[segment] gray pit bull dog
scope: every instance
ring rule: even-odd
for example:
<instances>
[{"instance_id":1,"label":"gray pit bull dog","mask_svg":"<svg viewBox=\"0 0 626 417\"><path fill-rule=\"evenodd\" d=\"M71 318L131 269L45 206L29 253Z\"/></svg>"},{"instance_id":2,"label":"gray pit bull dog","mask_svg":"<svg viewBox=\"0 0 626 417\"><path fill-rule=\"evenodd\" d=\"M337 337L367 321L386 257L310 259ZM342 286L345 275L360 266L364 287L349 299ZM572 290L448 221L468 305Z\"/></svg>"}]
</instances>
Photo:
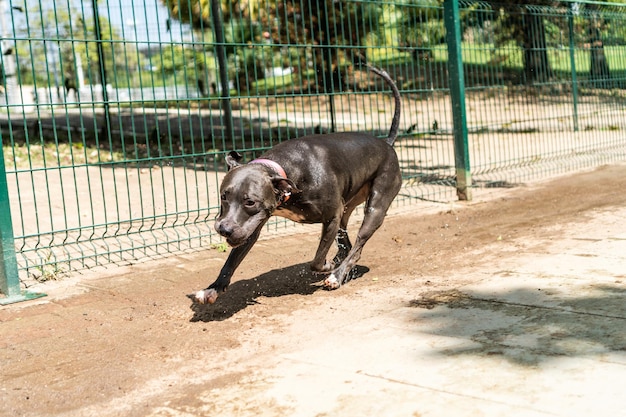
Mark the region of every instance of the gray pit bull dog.
<instances>
[{"instance_id":1,"label":"gray pit bull dog","mask_svg":"<svg viewBox=\"0 0 626 417\"><path fill-rule=\"evenodd\" d=\"M264 225L272 215L284 217L299 223L322 223L322 235L315 257L310 266L314 272L328 275L324 282L325 288L336 289L348 280L349 273L359 259L364 245L383 222L387 211L401 186L401 172L393 144L398 132L401 108L400 94L391 77L384 71L368 65L369 69L383 78L392 89L395 101L395 110L388 137L384 140L362 133L339 133L308 136L283 142L247 164L240 164L241 155L231 151L226 158L229 170L220 187L221 209L213 227L233 248L216 281L204 290L199 291L192 296L198 304L214 303L220 293L226 290L235 271L257 240ZM348 238L347 229L349 216L360 203L365 203L364 218L353 246ZM332 261L325 259L335 239L338 246L337 254Z\"/></svg>"}]
</instances>

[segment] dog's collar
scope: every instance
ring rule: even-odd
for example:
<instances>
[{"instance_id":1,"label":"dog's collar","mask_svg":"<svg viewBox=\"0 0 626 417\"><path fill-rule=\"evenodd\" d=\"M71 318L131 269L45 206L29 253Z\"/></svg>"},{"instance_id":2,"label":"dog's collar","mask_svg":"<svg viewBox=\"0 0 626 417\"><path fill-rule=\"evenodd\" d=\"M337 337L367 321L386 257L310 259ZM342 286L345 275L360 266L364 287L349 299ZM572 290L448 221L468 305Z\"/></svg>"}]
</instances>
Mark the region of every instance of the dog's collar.
<instances>
[{"instance_id":1,"label":"dog's collar","mask_svg":"<svg viewBox=\"0 0 626 417\"><path fill-rule=\"evenodd\" d=\"M287 175L285 171L277 162L267 159L260 158L250 161L249 164L259 164L268 167L276 172L280 176L286 179ZM291 193L284 193L281 200L279 200L278 205L280 205L290 199Z\"/></svg>"},{"instance_id":2,"label":"dog's collar","mask_svg":"<svg viewBox=\"0 0 626 417\"><path fill-rule=\"evenodd\" d=\"M249 164L259 164L264 165L272 169L279 175L284 178L287 178L286 172L284 170L279 164L274 161L267 159L257 159L250 161Z\"/></svg>"}]
</instances>

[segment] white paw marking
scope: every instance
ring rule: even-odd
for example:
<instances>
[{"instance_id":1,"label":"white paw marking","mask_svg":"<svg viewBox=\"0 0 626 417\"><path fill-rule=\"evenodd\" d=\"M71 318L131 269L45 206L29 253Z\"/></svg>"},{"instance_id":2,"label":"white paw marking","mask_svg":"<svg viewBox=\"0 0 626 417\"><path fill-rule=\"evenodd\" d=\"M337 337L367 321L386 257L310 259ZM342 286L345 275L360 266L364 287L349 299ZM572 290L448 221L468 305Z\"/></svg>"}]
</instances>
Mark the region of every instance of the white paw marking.
<instances>
[{"instance_id":1,"label":"white paw marking","mask_svg":"<svg viewBox=\"0 0 626 417\"><path fill-rule=\"evenodd\" d=\"M205 291L203 290L201 290L196 292L195 297L196 301L200 304L204 304L205 302Z\"/></svg>"},{"instance_id":2,"label":"white paw marking","mask_svg":"<svg viewBox=\"0 0 626 417\"><path fill-rule=\"evenodd\" d=\"M213 289L208 289L210 290L201 290L197 292L196 292L195 296L196 300L199 304L207 304L205 303L213 304L216 300L218 296L218 295L217 291Z\"/></svg>"},{"instance_id":3,"label":"white paw marking","mask_svg":"<svg viewBox=\"0 0 626 417\"><path fill-rule=\"evenodd\" d=\"M340 287L340 283L337 277L336 277L334 273L329 276L329 277L325 279L324 284L326 288L331 289L336 289Z\"/></svg>"}]
</instances>

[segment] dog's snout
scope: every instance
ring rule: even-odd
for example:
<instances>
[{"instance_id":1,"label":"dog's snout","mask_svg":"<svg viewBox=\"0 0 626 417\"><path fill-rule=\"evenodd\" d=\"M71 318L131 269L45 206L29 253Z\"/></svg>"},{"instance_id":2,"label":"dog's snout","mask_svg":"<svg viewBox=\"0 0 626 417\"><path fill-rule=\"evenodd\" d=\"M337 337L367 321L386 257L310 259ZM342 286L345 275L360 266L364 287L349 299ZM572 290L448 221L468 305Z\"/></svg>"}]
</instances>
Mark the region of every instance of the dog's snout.
<instances>
[{"instance_id":1,"label":"dog's snout","mask_svg":"<svg viewBox=\"0 0 626 417\"><path fill-rule=\"evenodd\" d=\"M231 226L225 225L224 223L220 223L217 228L218 233L223 236L225 237L229 237L233 234L234 230L235 229Z\"/></svg>"}]
</instances>

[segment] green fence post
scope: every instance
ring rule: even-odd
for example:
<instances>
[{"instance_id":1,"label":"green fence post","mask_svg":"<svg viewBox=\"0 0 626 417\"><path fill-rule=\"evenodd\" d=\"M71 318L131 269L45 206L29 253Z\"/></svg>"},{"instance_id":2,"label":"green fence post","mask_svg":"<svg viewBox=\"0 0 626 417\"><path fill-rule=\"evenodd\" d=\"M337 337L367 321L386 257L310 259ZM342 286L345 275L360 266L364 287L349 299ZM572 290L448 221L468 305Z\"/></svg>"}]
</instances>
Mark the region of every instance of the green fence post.
<instances>
[{"instance_id":1,"label":"green fence post","mask_svg":"<svg viewBox=\"0 0 626 417\"><path fill-rule=\"evenodd\" d=\"M471 200L471 176L468 143L468 134L465 103L464 86L464 78L461 45L460 17L458 0L444 0L444 16L446 32L446 38L448 53L448 72L449 84L452 106L454 137L454 141L457 197L461 200Z\"/></svg>"},{"instance_id":2,"label":"green fence post","mask_svg":"<svg viewBox=\"0 0 626 417\"><path fill-rule=\"evenodd\" d=\"M7 181L3 149L0 143L0 290L6 297L0 297L0 305L4 305L41 297L46 295L41 293L33 293L21 291L20 287L15 249L13 230L11 216Z\"/></svg>"},{"instance_id":3,"label":"green fence post","mask_svg":"<svg viewBox=\"0 0 626 417\"><path fill-rule=\"evenodd\" d=\"M110 137L112 125L111 124L110 105L108 93L107 89L108 81L107 75L105 55L103 46L103 42L101 30L102 29L98 7L98 0L92 0L93 15L94 23L94 29L96 40L96 44L98 60L100 82L102 86L102 96L105 121L105 125L104 127L107 138Z\"/></svg>"},{"instance_id":4,"label":"green fence post","mask_svg":"<svg viewBox=\"0 0 626 417\"><path fill-rule=\"evenodd\" d=\"M569 44L572 81L573 111L573 125L574 131L578 131L578 112L577 108L578 102L578 96L577 79L575 57L575 53L574 30L573 17L574 9L573 11L574 4L571 4L569 9L568 16Z\"/></svg>"},{"instance_id":5,"label":"green fence post","mask_svg":"<svg viewBox=\"0 0 626 417\"><path fill-rule=\"evenodd\" d=\"M232 150L236 148L230 91L228 75L227 60L225 45L225 39L223 25L223 19L221 9L221 3L217 0L211 0L210 4L213 26L213 32L218 63L219 79L221 91L221 106L223 121L225 125L225 131L227 138L231 142Z\"/></svg>"}]
</instances>

